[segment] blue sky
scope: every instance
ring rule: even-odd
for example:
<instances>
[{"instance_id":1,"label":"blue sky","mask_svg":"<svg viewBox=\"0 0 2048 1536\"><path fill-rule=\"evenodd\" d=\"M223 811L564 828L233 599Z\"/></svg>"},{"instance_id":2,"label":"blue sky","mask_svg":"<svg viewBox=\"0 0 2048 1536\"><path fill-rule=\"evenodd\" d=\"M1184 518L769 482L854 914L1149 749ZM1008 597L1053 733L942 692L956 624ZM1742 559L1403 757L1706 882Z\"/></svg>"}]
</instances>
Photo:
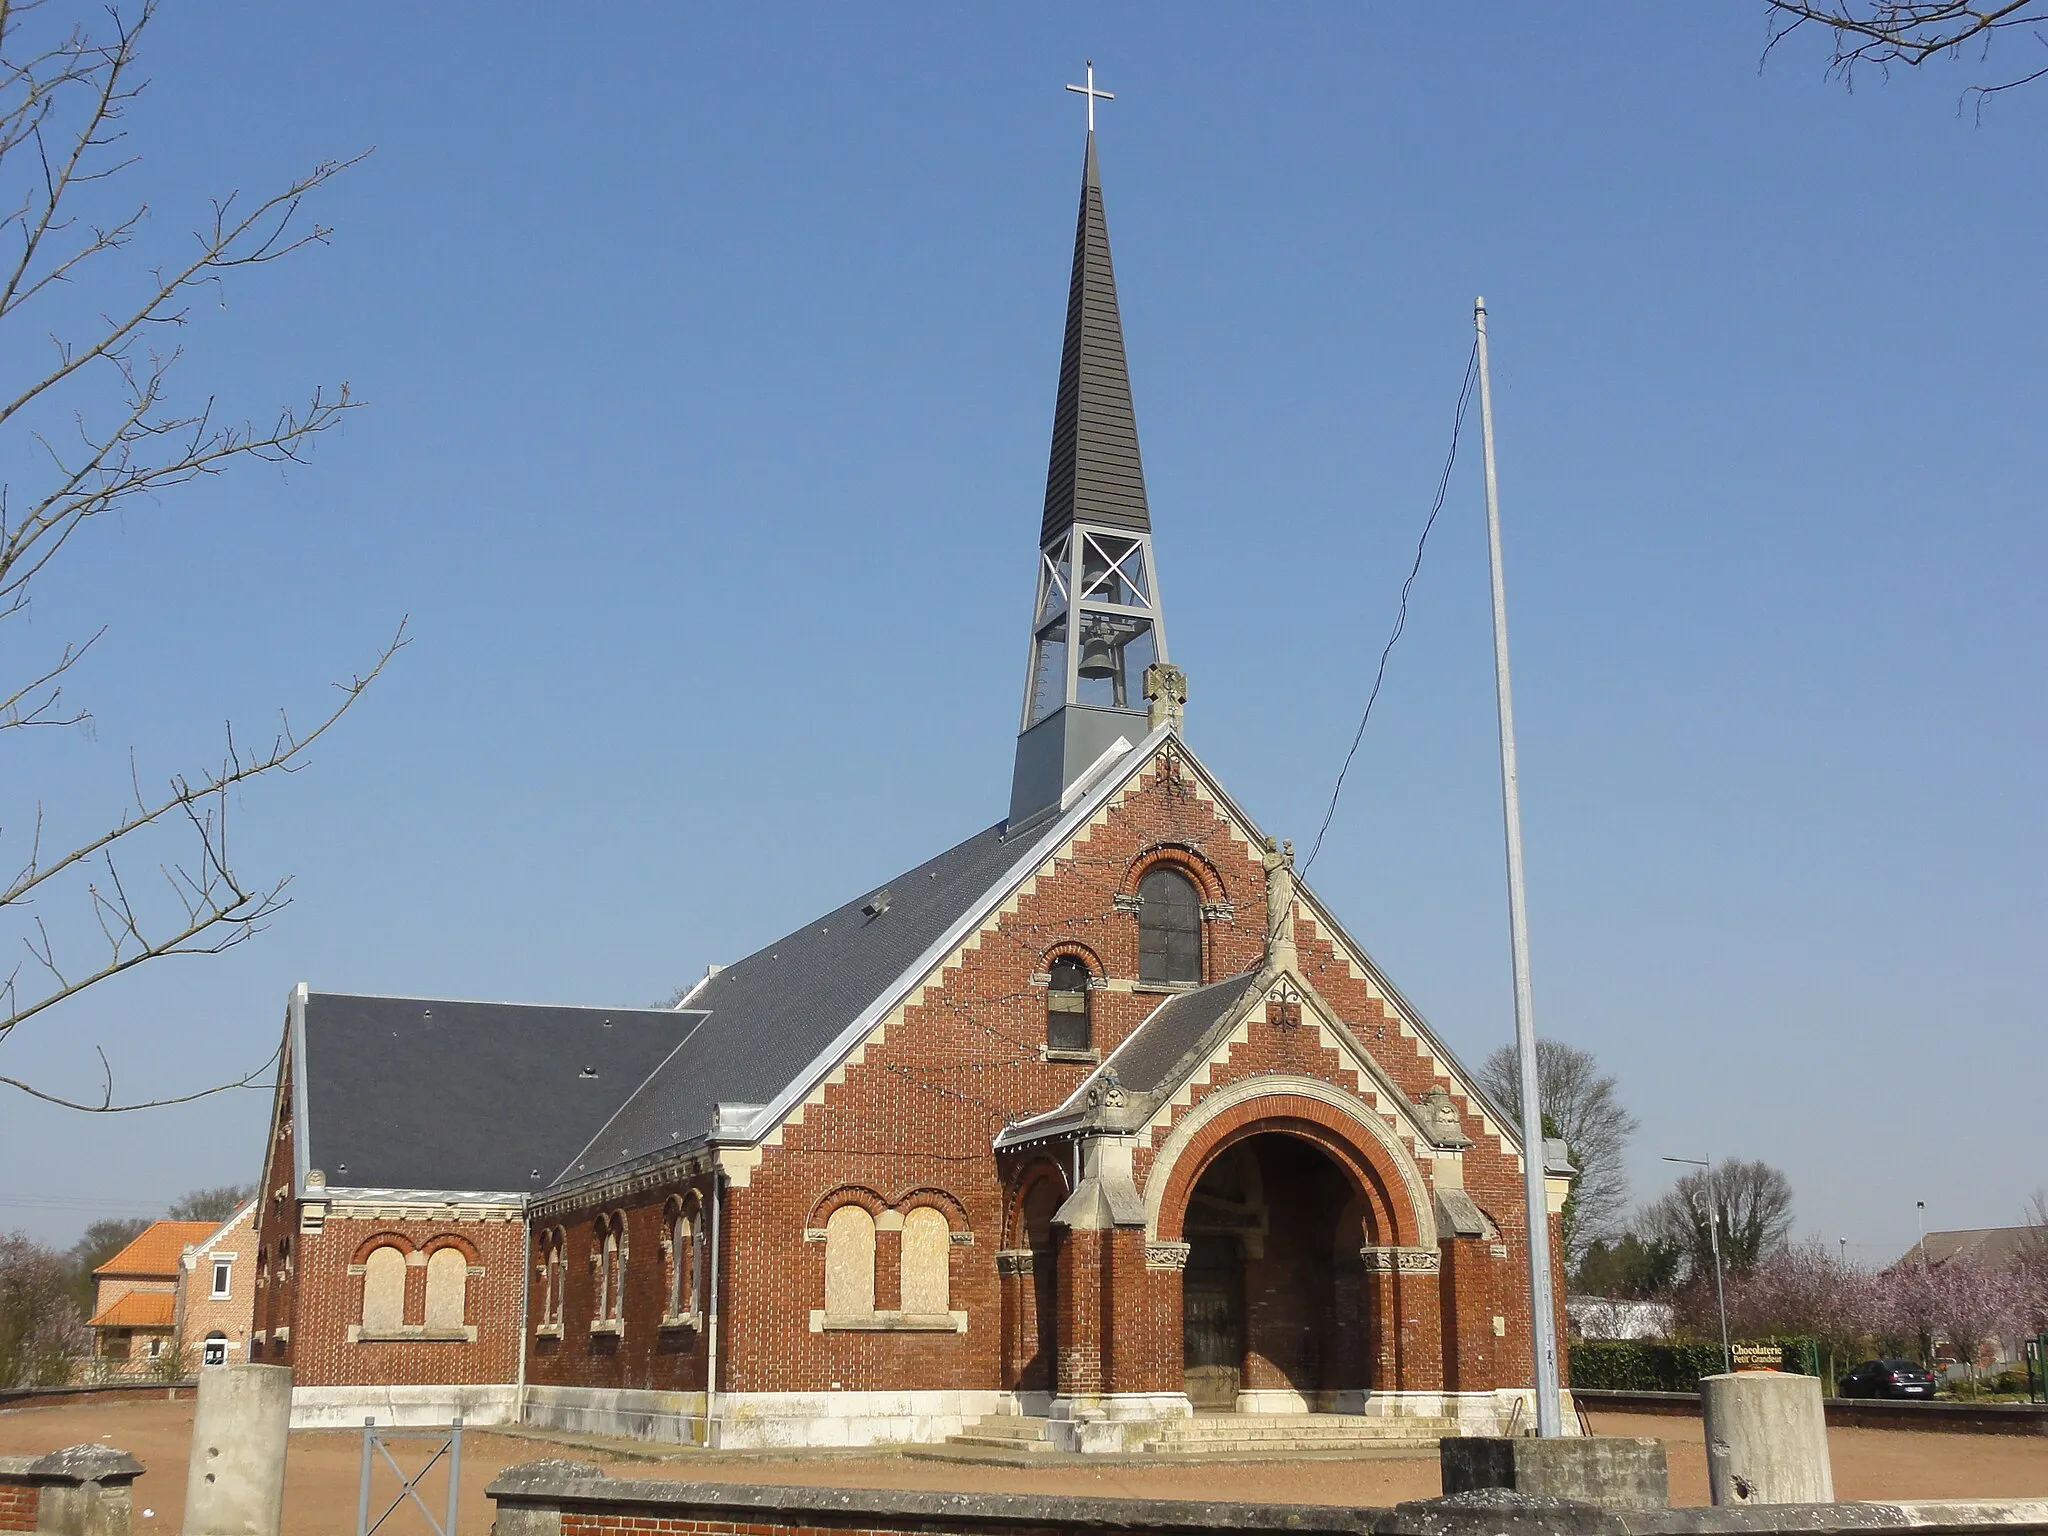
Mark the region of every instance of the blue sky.
<instances>
[{"instance_id":1,"label":"blue sky","mask_svg":"<svg viewBox=\"0 0 2048 1536\"><path fill-rule=\"evenodd\" d=\"M147 776L194 763L283 704L305 715L408 614L415 641L303 775L244 796L238 838L249 870L295 874L295 903L261 939L225 958L151 966L27 1027L0 1052L0 1072L88 1089L102 1043L128 1085L168 1092L255 1064L275 1045L288 987L645 1004L993 820L1005 807L1081 151L1081 103L1061 90L1093 55L1104 87L1101 157L1171 636L1191 682L1190 741L1269 831L1308 840L1350 737L1444 450L1477 292L1491 304L1539 1027L1599 1055L1639 1118L1638 1193L1668 1182L1660 1153L1760 1156L1792 1175L1799 1224L1876 1261L1930 1227L2006 1224L2048 1176L2038 1125L2043 980L2043 308L2048 222L2037 191L2048 87L1958 117L1967 64L1843 92L1811 39L1759 69L1761 5L1698 8L602 8L204 5L164 13L130 129L163 250L224 190L268 188L320 158L376 151L320 198L332 245L233 284L186 329L185 379L242 415L344 378L369 402L302 467L206 483L89 531L37 605L36 643L113 625L79 685L96 733L18 754L4 794L14 826L32 783L79 823L119 803L131 746ZM1511 1034L1480 483L1467 452L1314 884L1451 1044L1475 1060ZM0 1221L66 1241L92 1215L255 1174L266 1102L254 1093L116 1122L0 1105Z\"/></svg>"}]
</instances>

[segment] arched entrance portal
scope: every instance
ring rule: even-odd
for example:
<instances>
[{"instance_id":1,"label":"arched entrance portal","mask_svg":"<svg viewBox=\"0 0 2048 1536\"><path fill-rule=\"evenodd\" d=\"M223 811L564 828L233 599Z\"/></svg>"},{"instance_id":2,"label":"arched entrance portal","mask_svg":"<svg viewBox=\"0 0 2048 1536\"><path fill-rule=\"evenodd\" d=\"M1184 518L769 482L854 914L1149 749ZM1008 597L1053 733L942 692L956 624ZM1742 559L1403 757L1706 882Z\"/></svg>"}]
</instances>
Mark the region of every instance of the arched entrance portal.
<instances>
[{"instance_id":1,"label":"arched entrance portal","mask_svg":"<svg viewBox=\"0 0 2048 1536\"><path fill-rule=\"evenodd\" d=\"M1351 1180L1326 1154L1304 1139L1278 1132L1241 1138L1224 1147L1203 1170L1191 1193L1182 1229L1189 1249L1183 1275L1183 1386L1197 1412L1318 1409L1370 1387L1368 1297L1360 1252L1367 1211Z\"/></svg>"}]
</instances>

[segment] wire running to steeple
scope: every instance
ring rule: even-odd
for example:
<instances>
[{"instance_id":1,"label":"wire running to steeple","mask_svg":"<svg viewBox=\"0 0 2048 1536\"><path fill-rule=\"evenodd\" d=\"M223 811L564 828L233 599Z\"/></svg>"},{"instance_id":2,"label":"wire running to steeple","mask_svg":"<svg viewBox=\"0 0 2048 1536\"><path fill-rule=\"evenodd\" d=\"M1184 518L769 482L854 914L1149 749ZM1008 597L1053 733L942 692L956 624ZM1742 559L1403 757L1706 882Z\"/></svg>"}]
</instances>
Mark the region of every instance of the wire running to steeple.
<instances>
[{"instance_id":1,"label":"wire running to steeple","mask_svg":"<svg viewBox=\"0 0 2048 1536\"><path fill-rule=\"evenodd\" d=\"M1405 629L1410 592L1417 577L1427 541L1445 503L1449 482L1456 460L1463 421L1476 377L1478 350L1476 339L1468 359L1456 408L1450 446L1431 508L1419 537L1411 567L1402 586L1394 624L1380 656L1377 672L1358 726L1337 777L1326 811L1308 856L1299 868L1304 876L1319 853L1331 825L1348 772L1361 743L1374 706L1383 686L1391 651Z\"/></svg>"}]
</instances>

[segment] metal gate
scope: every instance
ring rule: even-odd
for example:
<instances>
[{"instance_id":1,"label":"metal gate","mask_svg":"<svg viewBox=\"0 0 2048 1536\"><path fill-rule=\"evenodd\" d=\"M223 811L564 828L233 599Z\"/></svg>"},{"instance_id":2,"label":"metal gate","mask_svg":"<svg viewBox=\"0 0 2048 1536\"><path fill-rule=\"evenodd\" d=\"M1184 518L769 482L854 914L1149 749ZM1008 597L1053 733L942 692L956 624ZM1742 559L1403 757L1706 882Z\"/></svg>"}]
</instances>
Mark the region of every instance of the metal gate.
<instances>
[{"instance_id":1,"label":"metal gate","mask_svg":"<svg viewBox=\"0 0 2048 1536\"><path fill-rule=\"evenodd\" d=\"M364 1420L356 1536L370 1536L409 1498L436 1536L456 1536L460 1478L463 1419L454 1417L449 1435L436 1439L431 1455L417 1473L408 1475L389 1451L387 1440L402 1439L417 1441L428 1437L417 1434L379 1435L372 1416ZM373 1522L370 1517L375 1456L380 1455L399 1481L400 1492ZM420 1495L419 1485L445 1454L447 1458L445 1522L438 1520Z\"/></svg>"},{"instance_id":2,"label":"metal gate","mask_svg":"<svg viewBox=\"0 0 2048 1536\"><path fill-rule=\"evenodd\" d=\"M1183 1272L1184 1388L1196 1410L1233 1411L1240 1385L1243 1356L1243 1276L1242 1245L1232 1236L1191 1235L1189 1253Z\"/></svg>"}]
</instances>

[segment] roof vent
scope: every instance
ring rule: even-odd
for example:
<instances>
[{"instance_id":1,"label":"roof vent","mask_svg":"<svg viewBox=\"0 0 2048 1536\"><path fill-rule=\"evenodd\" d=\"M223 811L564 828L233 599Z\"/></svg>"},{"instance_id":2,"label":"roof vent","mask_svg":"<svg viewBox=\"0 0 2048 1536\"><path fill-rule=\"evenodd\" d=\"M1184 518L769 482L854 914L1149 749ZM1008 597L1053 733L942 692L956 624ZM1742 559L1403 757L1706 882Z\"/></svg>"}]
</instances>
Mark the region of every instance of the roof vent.
<instances>
[{"instance_id":1,"label":"roof vent","mask_svg":"<svg viewBox=\"0 0 2048 1536\"><path fill-rule=\"evenodd\" d=\"M579 1078L584 1079L593 1079L597 1078L599 1074L594 1067L586 1065L579 1074Z\"/></svg>"},{"instance_id":2,"label":"roof vent","mask_svg":"<svg viewBox=\"0 0 2048 1536\"><path fill-rule=\"evenodd\" d=\"M885 888L873 896L861 909L864 915L871 919L877 918L889 910L892 898L891 891Z\"/></svg>"}]
</instances>

